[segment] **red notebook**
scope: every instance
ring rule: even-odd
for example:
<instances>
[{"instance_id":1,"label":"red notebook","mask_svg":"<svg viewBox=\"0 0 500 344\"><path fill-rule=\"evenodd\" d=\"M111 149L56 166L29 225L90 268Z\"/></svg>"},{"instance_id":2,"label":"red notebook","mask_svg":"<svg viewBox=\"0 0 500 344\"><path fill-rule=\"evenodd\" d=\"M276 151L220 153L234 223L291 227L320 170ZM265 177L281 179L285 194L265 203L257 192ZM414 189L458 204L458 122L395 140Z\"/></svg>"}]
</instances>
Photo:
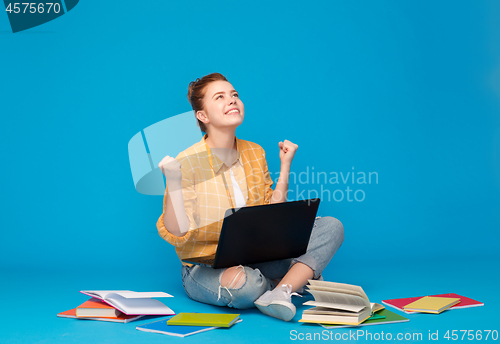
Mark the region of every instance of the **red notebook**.
<instances>
[{"instance_id":1,"label":"red notebook","mask_svg":"<svg viewBox=\"0 0 500 344\"><path fill-rule=\"evenodd\" d=\"M484 304L480 302L467 297L462 296L454 293L447 293L449 294L429 295L432 297L443 297L456 298L460 298L460 302L457 304L449 308L449 310L454 309L466 308L479 306L483 306ZM395 299L386 300L382 300L382 303L388 306L395 308L408 314L416 313L417 312L406 311L402 308L409 304L422 298L423 296L419 297L415 297Z\"/></svg>"},{"instance_id":2,"label":"red notebook","mask_svg":"<svg viewBox=\"0 0 500 344\"><path fill-rule=\"evenodd\" d=\"M101 317L116 318L124 313L118 310L104 302L96 298L91 298L76 308L76 317Z\"/></svg>"},{"instance_id":3,"label":"red notebook","mask_svg":"<svg viewBox=\"0 0 500 344\"><path fill-rule=\"evenodd\" d=\"M76 308L57 314L58 317L85 319L86 320L94 320L103 321L116 322L125 323L136 320L144 316L145 315L126 315L124 314L119 316L115 318L99 317L89 317L91 318L84 317L86 318L78 317L76 315Z\"/></svg>"}]
</instances>

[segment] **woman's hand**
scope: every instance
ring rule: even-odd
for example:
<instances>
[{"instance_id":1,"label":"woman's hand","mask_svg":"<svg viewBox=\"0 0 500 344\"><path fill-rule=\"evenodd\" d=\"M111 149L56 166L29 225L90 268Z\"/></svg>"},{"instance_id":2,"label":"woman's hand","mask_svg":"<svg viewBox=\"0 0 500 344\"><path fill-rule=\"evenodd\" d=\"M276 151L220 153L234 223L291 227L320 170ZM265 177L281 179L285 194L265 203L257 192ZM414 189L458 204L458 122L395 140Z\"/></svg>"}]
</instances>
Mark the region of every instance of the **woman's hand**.
<instances>
[{"instance_id":1,"label":"woman's hand","mask_svg":"<svg viewBox=\"0 0 500 344\"><path fill-rule=\"evenodd\" d=\"M286 140L283 141L285 142L279 142L280 153L279 156L282 164L287 163L287 164L291 164L293 158L298 147L299 146L295 144L290 141Z\"/></svg>"},{"instance_id":2,"label":"woman's hand","mask_svg":"<svg viewBox=\"0 0 500 344\"><path fill-rule=\"evenodd\" d=\"M174 158L167 155L168 156L164 157L158 165L162 172L165 176L167 183L171 182L176 183L181 183L182 178L181 167L181 163Z\"/></svg>"}]
</instances>

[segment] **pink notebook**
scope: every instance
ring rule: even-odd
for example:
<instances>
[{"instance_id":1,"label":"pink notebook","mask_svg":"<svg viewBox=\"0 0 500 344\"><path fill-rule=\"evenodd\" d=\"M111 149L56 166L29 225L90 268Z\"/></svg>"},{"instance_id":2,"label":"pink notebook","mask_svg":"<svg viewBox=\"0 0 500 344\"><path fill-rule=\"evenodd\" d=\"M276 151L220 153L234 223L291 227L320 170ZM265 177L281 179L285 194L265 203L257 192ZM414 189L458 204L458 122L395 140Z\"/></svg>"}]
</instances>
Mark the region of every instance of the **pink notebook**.
<instances>
[{"instance_id":1,"label":"pink notebook","mask_svg":"<svg viewBox=\"0 0 500 344\"><path fill-rule=\"evenodd\" d=\"M449 308L450 310L453 309L467 308L471 307L482 306L485 304L467 297L462 296L454 293L447 293L449 294L429 295L435 297L441 297L460 298L460 302L457 304ZM417 312L406 311L402 308L405 306L423 297L424 296L416 297L385 300L382 300L382 303L388 306L395 308L408 314L416 313Z\"/></svg>"}]
</instances>

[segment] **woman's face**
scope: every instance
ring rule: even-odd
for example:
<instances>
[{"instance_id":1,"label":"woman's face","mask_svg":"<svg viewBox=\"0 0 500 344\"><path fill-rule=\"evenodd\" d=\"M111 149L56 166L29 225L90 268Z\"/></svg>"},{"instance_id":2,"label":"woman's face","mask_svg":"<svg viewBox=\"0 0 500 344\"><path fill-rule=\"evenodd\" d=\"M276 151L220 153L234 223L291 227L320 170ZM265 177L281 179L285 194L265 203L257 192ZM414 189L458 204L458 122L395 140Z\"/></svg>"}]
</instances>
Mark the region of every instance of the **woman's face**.
<instances>
[{"instance_id":1,"label":"woman's face","mask_svg":"<svg viewBox=\"0 0 500 344\"><path fill-rule=\"evenodd\" d=\"M243 122L244 116L244 106L237 93L229 82L225 81L214 81L207 86L206 92L204 98L204 111L207 118L208 116L208 124L207 128L211 126L221 129L226 128L235 128Z\"/></svg>"}]
</instances>

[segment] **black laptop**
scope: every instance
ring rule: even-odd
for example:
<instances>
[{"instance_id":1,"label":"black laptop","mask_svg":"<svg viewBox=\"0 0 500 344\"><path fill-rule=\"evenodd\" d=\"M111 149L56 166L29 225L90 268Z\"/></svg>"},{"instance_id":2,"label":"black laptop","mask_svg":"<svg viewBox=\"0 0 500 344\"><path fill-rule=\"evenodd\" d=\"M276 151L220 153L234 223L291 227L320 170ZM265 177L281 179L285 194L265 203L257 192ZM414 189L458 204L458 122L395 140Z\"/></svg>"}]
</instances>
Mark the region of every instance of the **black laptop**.
<instances>
[{"instance_id":1,"label":"black laptop","mask_svg":"<svg viewBox=\"0 0 500 344\"><path fill-rule=\"evenodd\" d=\"M319 198L265 205L253 206L227 210L223 221L217 249L215 255L203 257L195 257L183 259L184 262L216 268L224 268L241 265L246 265L283 259L299 257L306 252L320 201Z\"/></svg>"}]
</instances>

